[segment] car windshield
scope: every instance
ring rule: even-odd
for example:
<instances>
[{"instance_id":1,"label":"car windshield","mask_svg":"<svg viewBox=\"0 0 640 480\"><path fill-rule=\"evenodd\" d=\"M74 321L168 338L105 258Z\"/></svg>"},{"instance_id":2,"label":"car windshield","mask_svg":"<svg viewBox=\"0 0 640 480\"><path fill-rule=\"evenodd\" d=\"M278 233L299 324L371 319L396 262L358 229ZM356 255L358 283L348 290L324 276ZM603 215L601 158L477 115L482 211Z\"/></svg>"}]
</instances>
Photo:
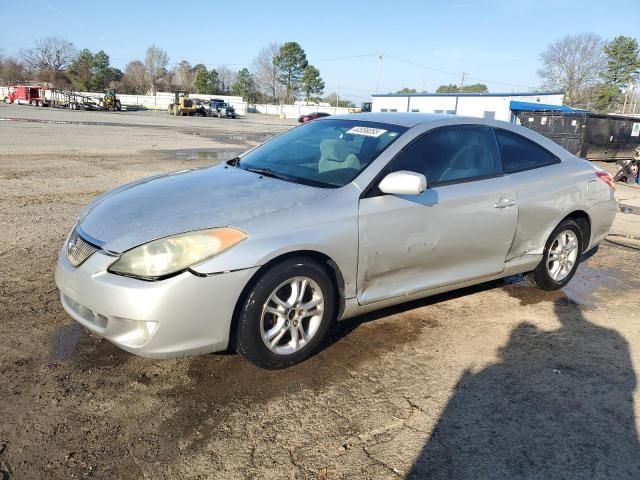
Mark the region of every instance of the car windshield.
<instances>
[{"instance_id":1,"label":"car windshield","mask_svg":"<svg viewBox=\"0 0 640 480\"><path fill-rule=\"evenodd\" d=\"M236 165L240 168L298 183L328 188L342 187L354 179L376 158L407 129L401 126L382 123L333 119L311 122L290 130L247 153Z\"/></svg>"}]
</instances>

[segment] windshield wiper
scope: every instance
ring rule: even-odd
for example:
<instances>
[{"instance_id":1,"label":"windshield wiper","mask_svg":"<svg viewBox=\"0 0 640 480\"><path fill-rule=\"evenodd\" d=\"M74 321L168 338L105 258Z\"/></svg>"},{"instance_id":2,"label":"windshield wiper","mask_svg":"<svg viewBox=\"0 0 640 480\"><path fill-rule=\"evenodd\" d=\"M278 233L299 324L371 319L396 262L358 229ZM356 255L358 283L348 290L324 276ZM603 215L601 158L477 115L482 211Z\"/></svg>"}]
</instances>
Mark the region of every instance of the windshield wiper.
<instances>
[{"instance_id":1,"label":"windshield wiper","mask_svg":"<svg viewBox=\"0 0 640 480\"><path fill-rule=\"evenodd\" d=\"M300 181L297 178L276 172L268 168L248 167L243 168L243 169L266 177L270 177L279 179L291 182L297 183Z\"/></svg>"}]
</instances>

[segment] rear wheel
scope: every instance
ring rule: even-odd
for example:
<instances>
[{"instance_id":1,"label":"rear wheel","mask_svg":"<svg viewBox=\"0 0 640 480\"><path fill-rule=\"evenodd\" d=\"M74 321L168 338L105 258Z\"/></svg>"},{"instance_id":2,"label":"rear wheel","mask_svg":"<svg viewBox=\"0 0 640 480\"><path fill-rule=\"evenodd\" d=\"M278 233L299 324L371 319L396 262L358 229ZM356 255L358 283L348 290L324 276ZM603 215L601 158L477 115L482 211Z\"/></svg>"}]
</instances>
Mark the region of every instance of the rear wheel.
<instances>
[{"instance_id":1,"label":"rear wheel","mask_svg":"<svg viewBox=\"0 0 640 480\"><path fill-rule=\"evenodd\" d=\"M535 270L525 274L525 278L532 286L544 290L557 290L566 285L574 275L580 262L580 256L583 250L583 235L581 229L575 221L566 219L551 233L544 250L543 259Z\"/></svg>"},{"instance_id":2,"label":"rear wheel","mask_svg":"<svg viewBox=\"0 0 640 480\"><path fill-rule=\"evenodd\" d=\"M254 364L262 368L275 369L284 368L301 362L313 354L322 341L335 315L335 293L332 281L324 267L311 259L301 257L286 260L265 272L250 290L243 303L239 313L236 343L236 350Z\"/></svg>"}]
</instances>

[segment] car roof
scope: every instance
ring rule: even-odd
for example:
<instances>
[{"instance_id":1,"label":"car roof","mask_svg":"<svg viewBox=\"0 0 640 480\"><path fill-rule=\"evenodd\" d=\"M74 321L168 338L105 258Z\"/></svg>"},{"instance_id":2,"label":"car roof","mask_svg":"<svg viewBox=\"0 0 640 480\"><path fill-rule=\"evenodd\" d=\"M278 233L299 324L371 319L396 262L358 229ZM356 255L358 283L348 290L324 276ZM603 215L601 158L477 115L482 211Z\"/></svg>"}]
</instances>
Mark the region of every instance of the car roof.
<instances>
[{"instance_id":1,"label":"car roof","mask_svg":"<svg viewBox=\"0 0 640 480\"><path fill-rule=\"evenodd\" d=\"M493 125L480 118L459 116L446 114L435 114L411 112L375 112L371 113L361 113L330 116L334 120L356 120L383 123L407 127L413 127L420 124L438 121L449 118L462 119L471 123L485 125Z\"/></svg>"}]
</instances>

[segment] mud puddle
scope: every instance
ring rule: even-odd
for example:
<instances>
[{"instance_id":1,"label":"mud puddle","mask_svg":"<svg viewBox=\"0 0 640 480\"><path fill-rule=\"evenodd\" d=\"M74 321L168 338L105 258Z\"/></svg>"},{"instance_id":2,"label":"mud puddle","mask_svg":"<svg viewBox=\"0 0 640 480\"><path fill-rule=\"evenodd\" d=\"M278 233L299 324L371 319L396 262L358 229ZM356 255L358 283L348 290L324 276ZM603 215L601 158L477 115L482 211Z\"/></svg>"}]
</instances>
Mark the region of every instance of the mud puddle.
<instances>
[{"instance_id":1,"label":"mud puddle","mask_svg":"<svg viewBox=\"0 0 640 480\"><path fill-rule=\"evenodd\" d=\"M223 143L240 144L244 145L250 143L254 143L259 144L264 142L268 140L274 136L273 134L230 134L228 135L218 135L208 136L207 138L216 142Z\"/></svg>"},{"instance_id":2,"label":"mud puddle","mask_svg":"<svg viewBox=\"0 0 640 480\"><path fill-rule=\"evenodd\" d=\"M534 305L544 302L568 303L589 309L595 307L600 301L597 295L603 290L627 290L635 287L628 283L628 276L620 269L612 267L595 267L582 262L576 274L566 286L559 290L553 291L543 291L528 285L521 276L521 282L504 285L503 289L511 296L520 300L520 305L525 306Z\"/></svg>"},{"instance_id":3,"label":"mud puddle","mask_svg":"<svg viewBox=\"0 0 640 480\"><path fill-rule=\"evenodd\" d=\"M619 211L622 213L627 214L631 214L640 215L640 207L632 206L623 204L619 204Z\"/></svg>"},{"instance_id":4,"label":"mud puddle","mask_svg":"<svg viewBox=\"0 0 640 480\"><path fill-rule=\"evenodd\" d=\"M105 368L111 368L119 366L127 362L132 355L117 347L110 342L94 335L81 325L77 323L72 323L59 328L55 333L51 343L49 362L70 362L82 369Z\"/></svg>"},{"instance_id":5,"label":"mud puddle","mask_svg":"<svg viewBox=\"0 0 640 480\"><path fill-rule=\"evenodd\" d=\"M192 150L182 150L175 153L173 158L176 160L187 161L210 161L214 164L224 162L236 157L242 152L239 150L226 150L212 149L210 150L194 149Z\"/></svg>"}]
</instances>

